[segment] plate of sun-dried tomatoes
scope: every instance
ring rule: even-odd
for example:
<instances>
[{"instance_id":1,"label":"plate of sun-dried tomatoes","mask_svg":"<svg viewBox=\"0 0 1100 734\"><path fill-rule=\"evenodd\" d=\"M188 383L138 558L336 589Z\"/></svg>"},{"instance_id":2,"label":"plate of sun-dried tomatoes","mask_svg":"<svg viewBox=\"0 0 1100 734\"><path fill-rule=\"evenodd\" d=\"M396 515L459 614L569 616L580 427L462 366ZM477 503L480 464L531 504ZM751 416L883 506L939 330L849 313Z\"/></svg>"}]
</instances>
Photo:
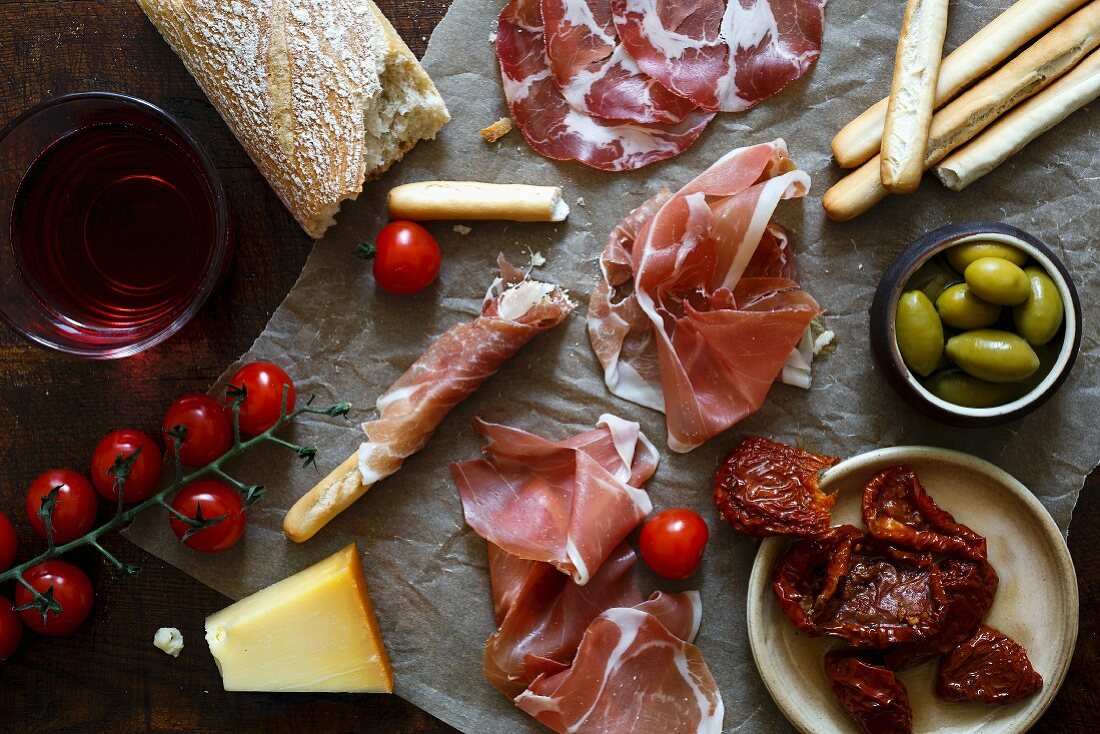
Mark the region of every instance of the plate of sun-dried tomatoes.
<instances>
[{"instance_id":1,"label":"plate of sun-dried tomatoes","mask_svg":"<svg viewBox=\"0 0 1100 734\"><path fill-rule=\"evenodd\" d=\"M732 452L717 474L715 496L720 512L737 531L768 538L760 546L749 584L747 623L755 663L775 702L796 728L805 733L859 732L886 733L957 731L1003 734L1027 731L1052 701L1069 667L1078 629L1078 588L1068 548L1052 518L1029 490L1004 471L977 457L938 448L901 447L878 450L841 462L761 439L750 439Z\"/></svg>"}]
</instances>

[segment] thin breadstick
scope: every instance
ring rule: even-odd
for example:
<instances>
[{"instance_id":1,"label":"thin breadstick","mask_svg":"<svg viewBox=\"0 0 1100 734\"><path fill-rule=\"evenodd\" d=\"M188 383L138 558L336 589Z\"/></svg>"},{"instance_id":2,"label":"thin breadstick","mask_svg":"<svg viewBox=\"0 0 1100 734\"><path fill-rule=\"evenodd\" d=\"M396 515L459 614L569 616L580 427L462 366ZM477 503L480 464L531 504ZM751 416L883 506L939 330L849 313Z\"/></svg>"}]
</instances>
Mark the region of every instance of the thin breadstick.
<instances>
[{"instance_id":1,"label":"thin breadstick","mask_svg":"<svg viewBox=\"0 0 1100 734\"><path fill-rule=\"evenodd\" d=\"M429 220L454 219L474 220L561 221L568 217L569 207L562 197L562 188L554 186L537 186L518 184L497 184L467 181L431 181L401 185L391 190L388 195L389 216L394 219Z\"/></svg>"},{"instance_id":2,"label":"thin breadstick","mask_svg":"<svg viewBox=\"0 0 1100 734\"><path fill-rule=\"evenodd\" d=\"M949 101L964 88L995 67L1032 39L1050 28L1090 0L1019 0L943 59L938 79L935 105L937 109ZM831 148L837 162L841 167L852 168L861 165L879 152L888 103L888 99L882 99L846 125L832 140Z\"/></svg>"},{"instance_id":3,"label":"thin breadstick","mask_svg":"<svg viewBox=\"0 0 1100 734\"><path fill-rule=\"evenodd\" d=\"M1018 103L1037 93L1071 68L1100 44L1100 0L1086 6L1061 23L998 70L936 113L933 118L924 166L928 169L975 136ZM826 191L822 204L830 219L843 222L864 213L888 194L879 177L880 156L876 156Z\"/></svg>"},{"instance_id":4,"label":"thin breadstick","mask_svg":"<svg viewBox=\"0 0 1100 734\"><path fill-rule=\"evenodd\" d=\"M922 176L932 117L948 16L948 0L908 0L897 47L894 72L884 127L880 172L883 186L892 193L911 193L918 188Z\"/></svg>"},{"instance_id":5,"label":"thin breadstick","mask_svg":"<svg viewBox=\"0 0 1100 734\"><path fill-rule=\"evenodd\" d=\"M949 189L959 191L991 171L1040 135L1060 122L1073 112L1100 97L1100 50L1096 50L1071 71L1038 94L1020 105L995 123L974 140L950 155L933 169L934 174Z\"/></svg>"}]
</instances>

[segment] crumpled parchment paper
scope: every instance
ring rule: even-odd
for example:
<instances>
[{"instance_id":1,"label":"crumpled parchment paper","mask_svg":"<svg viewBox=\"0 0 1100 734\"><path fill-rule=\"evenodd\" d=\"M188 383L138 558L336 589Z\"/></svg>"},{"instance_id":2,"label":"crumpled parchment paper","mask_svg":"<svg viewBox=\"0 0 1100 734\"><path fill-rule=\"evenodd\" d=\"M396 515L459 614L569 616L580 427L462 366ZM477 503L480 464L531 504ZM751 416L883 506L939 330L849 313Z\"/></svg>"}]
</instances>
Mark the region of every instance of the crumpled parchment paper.
<instances>
[{"instance_id":1,"label":"crumpled parchment paper","mask_svg":"<svg viewBox=\"0 0 1100 734\"><path fill-rule=\"evenodd\" d=\"M243 361L266 359L281 363L296 380L300 397L315 394L320 405L346 399L358 406L351 420L305 419L291 431L295 440L320 446L319 470L301 469L291 452L271 446L243 458L233 470L246 481L266 484L268 496L251 511L247 535L233 550L216 556L194 554L178 544L162 518L148 512L127 533L134 542L232 598L245 596L355 541L362 554L396 677L396 693L467 733L545 731L483 681L482 650L493 624L484 542L466 527L447 463L479 456L480 444L470 424L474 415L559 438L590 428L605 410L637 421L662 450L663 462L648 487L656 507L689 506L701 512L711 525L712 538L701 569L688 584L660 583L662 589L701 587L705 615L698 643L725 697L725 731L790 732L755 671L745 629L746 584L758 543L734 533L717 518L710 498L712 474L722 455L746 435L759 434L845 457L886 445L931 444L973 452L1007 469L1035 492L1065 532L1084 477L1100 458L1095 422L1100 406L1096 289L1100 268L1093 254L1100 186L1097 119L1081 110L985 179L955 195L928 178L917 195L892 198L853 223L833 224L824 218L819 199L842 172L830 162L829 139L845 122L887 92L902 4L835 1L828 9L823 53L809 74L747 114L721 114L691 150L667 162L627 174L608 174L539 158L515 132L493 145L484 144L476 131L506 114L490 37L503 0L457 0L432 37L424 62L455 117L434 143L423 143L339 215L339 223L315 248L298 282ZM667 451L662 415L608 395L584 330L585 307L606 235L617 222L661 185L677 189L730 148L785 137L795 162L810 173L814 185L807 199L779 204L777 219L790 230L803 284L828 310L826 325L837 333L837 352L816 362L811 391L776 385L761 411L687 456ZM866 312L881 272L903 246L932 227L975 219L1003 220L1029 231L1048 243L1073 271L1086 310L1081 353L1071 378L1048 404L1020 422L992 430L952 430L921 416L896 397L870 361ZM429 446L304 545L293 544L280 533L283 514L297 498L357 447L374 401L442 331L477 312L500 250L519 265L539 250L548 260L535 276L566 285L581 305L565 325L538 338L446 419ZM416 297L393 297L375 288L369 266L354 256L356 243L371 240L385 219L385 192L393 185L434 178L563 185L573 212L560 224L470 223L470 234L458 234L450 222L429 224L445 253L437 284ZM953 3L948 49L968 37L1008 5L1001 3Z\"/></svg>"}]
</instances>

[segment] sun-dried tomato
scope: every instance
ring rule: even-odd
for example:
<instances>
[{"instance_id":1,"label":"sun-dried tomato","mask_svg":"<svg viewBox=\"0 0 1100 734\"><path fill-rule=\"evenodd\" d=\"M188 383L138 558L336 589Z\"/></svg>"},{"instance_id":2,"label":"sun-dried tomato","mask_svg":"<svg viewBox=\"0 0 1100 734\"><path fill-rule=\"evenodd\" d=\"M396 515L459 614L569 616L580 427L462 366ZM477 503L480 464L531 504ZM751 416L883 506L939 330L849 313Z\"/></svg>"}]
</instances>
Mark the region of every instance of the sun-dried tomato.
<instances>
[{"instance_id":1,"label":"sun-dried tomato","mask_svg":"<svg viewBox=\"0 0 1100 734\"><path fill-rule=\"evenodd\" d=\"M719 467L715 479L714 500L723 518L737 531L752 536L790 535L804 537L814 537L829 531L830 511L836 500L835 496L823 494L818 485L820 471L838 463L838 457L818 455L762 438L748 438L727 456Z\"/></svg>"},{"instance_id":2,"label":"sun-dried tomato","mask_svg":"<svg viewBox=\"0 0 1100 734\"><path fill-rule=\"evenodd\" d=\"M885 469L873 478L864 488L862 498L862 518L874 537L897 546L918 552L935 552L950 556L979 560L986 559L986 539L970 528L955 521L951 514L941 509L925 491L914 471L904 465Z\"/></svg>"},{"instance_id":3,"label":"sun-dried tomato","mask_svg":"<svg viewBox=\"0 0 1100 734\"><path fill-rule=\"evenodd\" d=\"M928 638L898 645L885 652L884 659L887 666L898 671L921 664L950 651L973 635L991 606L999 583L998 575L988 562L951 559L945 559L939 563L942 573L942 583L947 599L947 605L943 623L939 632Z\"/></svg>"},{"instance_id":4,"label":"sun-dried tomato","mask_svg":"<svg viewBox=\"0 0 1100 734\"><path fill-rule=\"evenodd\" d=\"M834 528L822 538L801 540L792 544L778 562L773 581L773 590L779 600L780 608L798 629L812 636L822 635L821 623L842 579L848 571L853 544L864 537L863 532L852 526L845 525Z\"/></svg>"},{"instance_id":5,"label":"sun-dried tomato","mask_svg":"<svg viewBox=\"0 0 1100 734\"><path fill-rule=\"evenodd\" d=\"M948 700L992 704L1004 704L1027 696L1042 688L1044 679L1034 669L1024 648L1006 635L983 624L972 637L954 649L942 659L937 680L936 694Z\"/></svg>"},{"instance_id":6,"label":"sun-dried tomato","mask_svg":"<svg viewBox=\"0 0 1100 734\"><path fill-rule=\"evenodd\" d=\"M846 712L866 734L907 734L912 731L912 713L906 688L889 669L875 665L857 657L832 651L825 656L825 672L831 683L832 690Z\"/></svg>"}]
</instances>

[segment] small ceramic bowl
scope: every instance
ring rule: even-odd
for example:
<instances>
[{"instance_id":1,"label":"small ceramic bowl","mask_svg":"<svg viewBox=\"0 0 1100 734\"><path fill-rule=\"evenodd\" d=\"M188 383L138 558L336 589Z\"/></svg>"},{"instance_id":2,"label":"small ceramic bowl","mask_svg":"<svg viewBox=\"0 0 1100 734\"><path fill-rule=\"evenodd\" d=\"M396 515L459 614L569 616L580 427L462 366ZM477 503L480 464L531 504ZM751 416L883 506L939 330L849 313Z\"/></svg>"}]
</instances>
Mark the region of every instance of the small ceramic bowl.
<instances>
[{"instance_id":1,"label":"small ceramic bowl","mask_svg":"<svg viewBox=\"0 0 1100 734\"><path fill-rule=\"evenodd\" d=\"M870 341L874 357L892 386L905 400L924 413L947 424L963 427L989 427L1021 418L1037 408L1053 395L1068 376L1079 352L1082 333L1081 306L1077 290L1066 267L1047 246L1030 234L1010 225L995 222L978 221L939 228L914 241L891 264L880 281L870 311ZM994 407L982 408L967 407L943 400L926 389L904 363L896 341L895 317L899 300L908 283L918 269L940 253L954 246L973 241L990 241L1010 245L1026 252L1034 261L1045 269L1059 290L1064 307L1063 326L1051 342L1058 350L1052 362L1039 368L1047 370L1042 378L1029 392L1014 400Z\"/></svg>"}]
</instances>

